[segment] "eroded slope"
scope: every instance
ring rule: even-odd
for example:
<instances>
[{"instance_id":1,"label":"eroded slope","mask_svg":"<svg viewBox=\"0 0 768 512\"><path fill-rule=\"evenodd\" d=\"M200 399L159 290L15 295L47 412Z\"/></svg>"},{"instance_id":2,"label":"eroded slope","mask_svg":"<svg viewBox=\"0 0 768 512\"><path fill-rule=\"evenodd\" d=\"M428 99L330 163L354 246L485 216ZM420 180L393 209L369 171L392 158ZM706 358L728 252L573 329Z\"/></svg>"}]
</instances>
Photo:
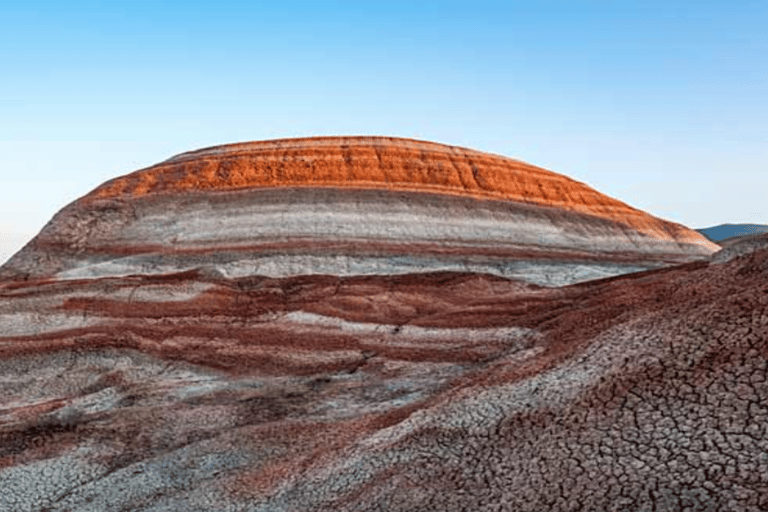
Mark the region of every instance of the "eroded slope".
<instances>
[{"instance_id":1,"label":"eroded slope","mask_svg":"<svg viewBox=\"0 0 768 512\"><path fill-rule=\"evenodd\" d=\"M469 510L760 510L768 506L768 409L768 251L746 253L720 264L698 263L555 289L538 288L492 276L447 273L415 276L256 278L231 280L194 273L72 282L6 283L2 295L3 397L0 414L2 506L15 510L315 510L354 511ZM33 314L37 331L29 331Z\"/></svg>"}]
</instances>

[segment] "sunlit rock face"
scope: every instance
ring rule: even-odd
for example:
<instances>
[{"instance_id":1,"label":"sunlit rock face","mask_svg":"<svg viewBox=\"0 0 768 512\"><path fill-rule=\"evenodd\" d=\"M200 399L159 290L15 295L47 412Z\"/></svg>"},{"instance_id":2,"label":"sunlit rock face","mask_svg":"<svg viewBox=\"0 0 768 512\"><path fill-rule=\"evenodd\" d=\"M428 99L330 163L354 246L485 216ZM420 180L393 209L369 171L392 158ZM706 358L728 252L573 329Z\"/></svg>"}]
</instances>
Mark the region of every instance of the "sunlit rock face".
<instances>
[{"instance_id":1,"label":"sunlit rock face","mask_svg":"<svg viewBox=\"0 0 768 512\"><path fill-rule=\"evenodd\" d=\"M228 277L259 275L274 277L311 274L375 275L447 270L490 273L544 285L559 285L683 262L703 257L720 248L695 231L651 216L566 177L509 158L427 142L379 137L333 137L284 140L228 145L182 154L160 164L108 182L61 211L23 251L0 269L0 276L68 279L176 272L199 268Z\"/></svg>"},{"instance_id":2,"label":"sunlit rock face","mask_svg":"<svg viewBox=\"0 0 768 512\"><path fill-rule=\"evenodd\" d=\"M154 168L108 183L61 212L33 242L4 267L0 287L0 511L235 511L239 512L590 511L755 511L768 509L768 253L765 237L704 258L713 248L678 226L652 218L562 177L498 157L423 143L385 139L314 139L300 143L325 154L345 140L350 148L390 144L403 154L457 153L474 162L484 159L551 177L609 205L622 222L599 215L599 202L583 200L595 211L469 193L387 189L374 179L363 189L338 185L255 186L201 178L208 165L226 167L219 158L244 152L253 163L294 151L299 140L231 146L184 155ZM471 261L479 267L509 257L505 243L483 238L460 222L464 215L502 239L524 231L540 214L558 229L545 250L534 243L513 253L534 274L545 262L565 282L565 264L637 265L646 258L663 268L563 286L541 286L542 278L511 279L498 272L445 271L436 261ZM344 212L397 217L389 231L380 223L342 222ZM382 264L377 273L349 265L355 257L363 265ZM569 242L566 258L554 246Z\"/></svg>"}]
</instances>

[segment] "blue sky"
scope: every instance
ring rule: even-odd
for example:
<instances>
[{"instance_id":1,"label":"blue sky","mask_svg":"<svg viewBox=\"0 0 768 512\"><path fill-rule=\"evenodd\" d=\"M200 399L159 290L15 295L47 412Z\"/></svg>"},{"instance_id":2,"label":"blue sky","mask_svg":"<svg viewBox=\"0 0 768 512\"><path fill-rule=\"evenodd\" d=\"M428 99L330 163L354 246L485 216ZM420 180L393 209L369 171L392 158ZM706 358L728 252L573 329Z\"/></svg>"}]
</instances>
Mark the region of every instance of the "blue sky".
<instances>
[{"instance_id":1,"label":"blue sky","mask_svg":"<svg viewBox=\"0 0 768 512\"><path fill-rule=\"evenodd\" d=\"M0 262L33 236L56 211L105 180L157 162L179 152L220 143L297 136L340 134L383 134L431 140L509 155L568 175L653 214L696 228L728 222L768 223L765 195L768 175L768 1L585 1L571 0L440 2L289 2L148 2L30 2L0 6Z\"/></svg>"}]
</instances>

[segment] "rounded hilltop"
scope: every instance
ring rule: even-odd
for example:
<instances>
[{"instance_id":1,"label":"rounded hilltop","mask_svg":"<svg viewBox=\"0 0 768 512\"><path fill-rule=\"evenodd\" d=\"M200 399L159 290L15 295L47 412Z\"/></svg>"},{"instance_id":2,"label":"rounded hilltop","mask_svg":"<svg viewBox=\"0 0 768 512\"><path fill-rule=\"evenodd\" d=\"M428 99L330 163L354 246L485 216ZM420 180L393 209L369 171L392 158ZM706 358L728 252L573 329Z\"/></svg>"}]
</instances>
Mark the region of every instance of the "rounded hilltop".
<instances>
[{"instance_id":1,"label":"rounded hilltop","mask_svg":"<svg viewBox=\"0 0 768 512\"><path fill-rule=\"evenodd\" d=\"M342 136L286 139L230 144L183 153L150 167L110 180L59 212L34 241L4 266L0 274L50 276L66 278L164 272L209 266L226 275L377 274L449 270L492 273L543 284L562 284L704 258L720 248L697 232L653 216L603 194L574 179L512 158L459 147L410 139L375 136Z\"/></svg>"},{"instance_id":2,"label":"rounded hilltop","mask_svg":"<svg viewBox=\"0 0 768 512\"><path fill-rule=\"evenodd\" d=\"M89 194L89 198L134 197L152 194L191 191L222 191L269 187L319 187L373 189L412 192L428 192L495 200L514 201L580 212L622 223L654 237L691 243L714 251L720 248L693 231L676 224L660 220L622 202L602 194L585 184L563 175L511 158L461 147L413 139L378 136L323 136L225 144L182 153L156 165L107 182Z\"/></svg>"}]
</instances>

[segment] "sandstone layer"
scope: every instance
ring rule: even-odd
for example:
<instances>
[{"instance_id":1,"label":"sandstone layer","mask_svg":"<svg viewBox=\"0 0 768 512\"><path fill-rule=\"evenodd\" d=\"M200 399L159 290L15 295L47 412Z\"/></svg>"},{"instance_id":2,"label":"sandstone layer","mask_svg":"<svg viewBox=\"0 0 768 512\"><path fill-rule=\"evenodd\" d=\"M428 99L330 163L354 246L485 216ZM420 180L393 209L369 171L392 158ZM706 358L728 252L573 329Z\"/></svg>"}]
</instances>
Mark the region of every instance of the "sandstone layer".
<instances>
[{"instance_id":1,"label":"sandstone layer","mask_svg":"<svg viewBox=\"0 0 768 512\"><path fill-rule=\"evenodd\" d=\"M564 176L506 157L427 142L381 137L331 137L234 144L185 153L157 165L111 181L62 210L25 249L0 268L0 277L70 279L200 270L229 277L256 275L279 277L308 274L373 275L447 270L490 273L545 285L559 285L700 259L720 248L697 232L649 215Z\"/></svg>"}]
</instances>

